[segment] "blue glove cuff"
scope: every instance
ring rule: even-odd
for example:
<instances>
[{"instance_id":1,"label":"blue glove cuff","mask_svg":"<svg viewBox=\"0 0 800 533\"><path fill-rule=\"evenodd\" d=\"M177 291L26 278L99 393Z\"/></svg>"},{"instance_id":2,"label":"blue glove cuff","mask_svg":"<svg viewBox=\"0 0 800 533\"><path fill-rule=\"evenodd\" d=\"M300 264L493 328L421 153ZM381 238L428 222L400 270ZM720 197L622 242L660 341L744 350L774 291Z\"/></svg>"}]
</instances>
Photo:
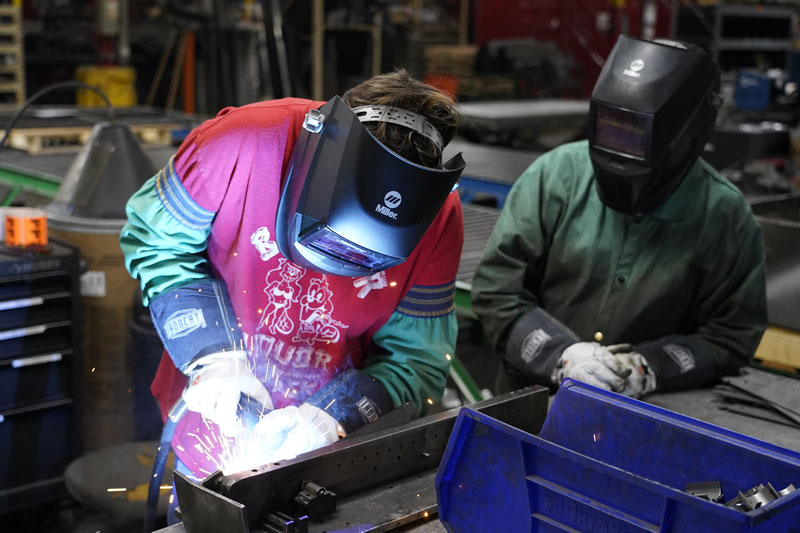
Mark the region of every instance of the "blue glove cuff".
<instances>
[{"instance_id":1,"label":"blue glove cuff","mask_svg":"<svg viewBox=\"0 0 800 533\"><path fill-rule=\"evenodd\" d=\"M394 404L387 390L374 378L355 369L349 369L335 377L304 402L323 410L337 420L344 430L349 433L365 425L374 421L394 408Z\"/></svg>"},{"instance_id":2,"label":"blue glove cuff","mask_svg":"<svg viewBox=\"0 0 800 533\"><path fill-rule=\"evenodd\" d=\"M177 287L164 292L150 302L149 307L155 328L177 368L185 372L192 362L205 355L218 352L241 349L243 344L241 332L237 324L226 286L222 281L215 279L206 279Z\"/></svg>"}]
</instances>

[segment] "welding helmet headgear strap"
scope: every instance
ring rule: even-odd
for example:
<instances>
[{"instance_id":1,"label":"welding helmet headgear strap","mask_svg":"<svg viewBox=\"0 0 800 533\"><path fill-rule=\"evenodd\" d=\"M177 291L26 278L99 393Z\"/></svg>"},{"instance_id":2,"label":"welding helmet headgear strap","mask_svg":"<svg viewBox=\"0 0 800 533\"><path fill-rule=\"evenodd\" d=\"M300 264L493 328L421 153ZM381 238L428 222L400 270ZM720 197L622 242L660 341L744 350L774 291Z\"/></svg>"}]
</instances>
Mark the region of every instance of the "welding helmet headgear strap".
<instances>
[{"instance_id":1,"label":"welding helmet headgear strap","mask_svg":"<svg viewBox=\"0 0 800 533\"><path fill-rule=\"evenodd\" d=\"M404 159L384 145L366 130L353 110L340 97L334 97L319 109L309 113L291 154L276 220L276 237L281 253L296 264L321 272L354 277L366 275L389 268L404 261L413 250L435 217L464 168L463 158L458 154L439 169L425 167ZM401 116L390 111L377 113L382 121L413 120L415 131L428 131L426 119L414 114Z\"/></svg>"},{"instance_id":2,"label":"welding helmet headgear strap","mask_svg":"<svg viewBox=\"0 0 800 533\"><path fill-rule=\"evenodd\" d=\"M607 61L595 86L590 104L589 131L590 153L599 197L608 206L624 213L643 214L656 210L674 192L700 154L713 129L719 104L719 70L704 51L691 44L650 42L621 36Z\"/></svg>"}]
</instances>

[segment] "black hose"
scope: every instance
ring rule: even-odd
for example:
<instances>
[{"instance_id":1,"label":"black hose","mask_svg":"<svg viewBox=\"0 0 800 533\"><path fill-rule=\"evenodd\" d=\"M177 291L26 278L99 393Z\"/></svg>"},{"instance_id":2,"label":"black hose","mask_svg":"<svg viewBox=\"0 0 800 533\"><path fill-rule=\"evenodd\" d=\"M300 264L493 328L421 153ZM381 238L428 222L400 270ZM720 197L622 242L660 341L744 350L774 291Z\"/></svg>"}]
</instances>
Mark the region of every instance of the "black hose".
<instances>
[{"instance_id":1,"label":"black hose","mask_svg":"<svg viewBox=\"0 0 800 533\"><path fill-rule=\"evenodd\" d=\"M114 109L107 95L100 88L75 80L59 82L46 87L33 94L15 114L9 122L5 129L4 135L0 141L0 151L4 147L14 125L31 104L37 100L42 96L54 90L69 87L75 87L90 90L94 92L103 99L108 108L110 121L114 122L115 118Z\"/></svg>"}]
</instances>

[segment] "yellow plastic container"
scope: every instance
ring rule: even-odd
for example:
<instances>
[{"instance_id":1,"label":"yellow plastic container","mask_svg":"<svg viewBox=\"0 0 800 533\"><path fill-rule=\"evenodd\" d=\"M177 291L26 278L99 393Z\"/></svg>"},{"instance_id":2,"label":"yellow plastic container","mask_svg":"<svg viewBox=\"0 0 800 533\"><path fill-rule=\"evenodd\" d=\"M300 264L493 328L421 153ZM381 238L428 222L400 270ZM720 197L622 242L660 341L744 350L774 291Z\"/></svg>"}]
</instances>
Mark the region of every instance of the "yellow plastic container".
<instances>
[{"instance_id":1,"label":"yellow plastic container","mask_svg":"<svg viewBox=\"0 0 800 533\"><path fill-rule=\"evenodd\" d=\"M113 106L118 107L131 107L137 105L137 95L135 87L136 73L134 67L126 66L83 65L78 67L76 71L76 80L97 87L107 95ZM77 94L77 105L81 107L102 107L106 105L96 93L87 89L78 89Z\"/></svg>"}]
</instances>

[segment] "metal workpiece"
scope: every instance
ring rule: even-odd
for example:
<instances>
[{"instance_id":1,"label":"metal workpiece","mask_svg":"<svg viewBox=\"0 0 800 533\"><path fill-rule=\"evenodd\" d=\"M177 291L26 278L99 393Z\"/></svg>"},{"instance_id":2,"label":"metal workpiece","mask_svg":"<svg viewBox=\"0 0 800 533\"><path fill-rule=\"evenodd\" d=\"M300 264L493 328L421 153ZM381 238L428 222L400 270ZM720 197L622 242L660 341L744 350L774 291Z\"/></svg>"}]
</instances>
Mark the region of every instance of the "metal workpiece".
<instances>
[{"instance_id":1,"label":"metal workpiece","mask_svg":"<svg viewBox=\"0 0 800 533\"><path fill-rule=\"evenodd\" d=\"M766 485L760 484L744 492L739 491L736 497L726 502L724 506L745 512L755 510L791 493L796 490L793 484L789 485L782 490L778 491L768 482Z\"/></svg>"},{"instance_id":2,"label":"metal workpiece","mask_svg":"<svg viewBox=\"0 0 800 533\"><path fill-rule=\"evenodd\" d=\"M457 408L435 414L398 426L355 437L344 438L328 447L305 454L291 460L281 461L229 475L218 472L196 484L177 472L175 486L186 531L190 533L247 533L261 530L261 524L275 512L297 518L309 513L296 503L308 499L309 490L316 495L332 493L341 499L336 512L325 518L344 524L384 522L383 531L435 515L434 477L458 413ZM473 404L469 407L530 433L537 433L545 420L549 393L546 388L534 386ZM318 522L323 516L309 522L309 531L331 528ZM370 509L372 516L359 518L353 514ZM324 505L332 504L327 498Z\"/></svg>"},{"instance_id":3,"label":"metal workpiece","mask_svg":"<svg viewBox=\"0 0 800 533\"><path fill-rule=\"evenodd\" d=\"M686 483L686 491L690 494L714 502L718 502L722 500L722 491L720 481L714 481L710 482L704 482Z\"/></svg>"}]
</instances>

